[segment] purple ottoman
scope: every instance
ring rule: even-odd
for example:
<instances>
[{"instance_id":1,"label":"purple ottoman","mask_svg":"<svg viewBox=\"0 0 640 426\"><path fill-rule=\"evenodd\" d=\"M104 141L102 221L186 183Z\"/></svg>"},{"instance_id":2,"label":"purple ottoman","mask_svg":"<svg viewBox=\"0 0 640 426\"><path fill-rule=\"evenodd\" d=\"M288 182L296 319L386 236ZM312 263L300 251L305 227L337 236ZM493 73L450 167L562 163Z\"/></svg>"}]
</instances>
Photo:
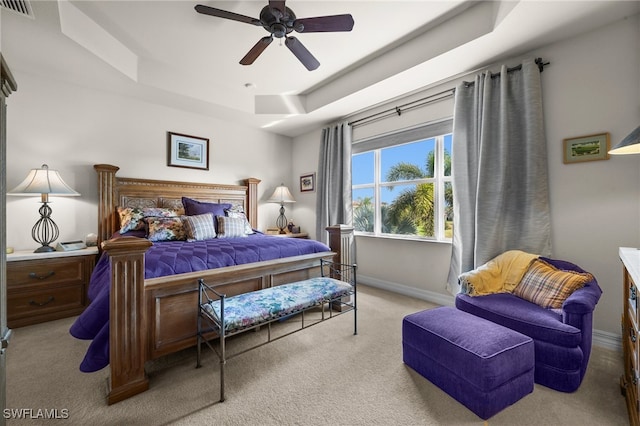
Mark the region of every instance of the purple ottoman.
<instances>
[{"instance_id":1,"label":"purple ottoman","mask_svg":"<svg viewBox=\"0 0 640 426\"><path fill-rule=\"evenodd\" d=\"M403 361L410 367L485 420L532 392L534 388L534 344L531 338L502 326L451 307L440 307L408 315L403 320L402 334L403 344Z\"/></svg>"}]
</instances>

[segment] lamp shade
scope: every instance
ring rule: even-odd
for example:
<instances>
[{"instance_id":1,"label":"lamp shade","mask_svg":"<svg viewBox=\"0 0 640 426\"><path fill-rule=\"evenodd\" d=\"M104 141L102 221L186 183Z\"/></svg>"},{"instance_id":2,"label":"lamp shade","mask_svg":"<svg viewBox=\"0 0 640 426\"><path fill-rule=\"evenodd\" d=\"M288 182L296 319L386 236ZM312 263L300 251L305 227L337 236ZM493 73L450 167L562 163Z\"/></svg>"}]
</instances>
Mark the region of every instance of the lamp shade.
<instances>
[{"instance_id":1,"label":"lamp shade","mask_svg":"<svg viewBox=\"0 0 640 426\"><path fill-rule=\"evenodd\" d=\"M617 155L632 154L640 154L640 126L639 126L627 136L612 149L609 152L609 154Z\"/></svg>"},{"instance_id":2,"label":"lamp shade","mask_svg":"<svg viewBox=\"0 0 640 426\"><path fill-rule=\"evenodd\" d=\"M8 192L9 195L24 196L40 195L45 194L57 196L80 196L80 194L67 185L60 176L58 171L49 169L47 165L43 164L41 168L37 169L32 169L22 183L21 183L12 190Z\"/></svg>"},{"instance_id":3,"label":"lamp shade","mask_svg":"<svg viewBox=\"0 0 640 426\"><path fill-rule=\"evenodd\" d=\"M294 203L295 201L291 193L287 187L282 184L276 188L271 197L266 201L277 203Z\"/></svg>"}]
</instances>

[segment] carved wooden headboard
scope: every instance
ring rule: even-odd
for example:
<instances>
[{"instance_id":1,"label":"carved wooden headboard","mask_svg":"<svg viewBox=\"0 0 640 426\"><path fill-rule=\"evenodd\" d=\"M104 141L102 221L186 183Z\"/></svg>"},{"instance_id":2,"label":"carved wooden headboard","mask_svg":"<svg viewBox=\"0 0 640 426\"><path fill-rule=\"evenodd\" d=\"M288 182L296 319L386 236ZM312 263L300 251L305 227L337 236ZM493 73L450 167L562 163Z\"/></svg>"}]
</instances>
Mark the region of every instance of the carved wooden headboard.
<instances>
[{"instance_id":1,"label":"carved wooden headboard","mask_svg":"<svg viewBox=\"0 0 640 426\"><path fill-rule=\"evenodd\" d=\"M102 241L107 240L119 229L119 218L116 210L117 206L134 207L156 207L169 208L182 206L181 200L183 196L202 201L221 203L229 203L243 206L252 227L257 228L257 189L260 179L251 178L245 179L245 185L234 185L170 181L115 177L119 167L106 164L98 164L93 166L98 174L99 202L98 219L98 247L101 247Z\"/></svg>"}]
</instances>

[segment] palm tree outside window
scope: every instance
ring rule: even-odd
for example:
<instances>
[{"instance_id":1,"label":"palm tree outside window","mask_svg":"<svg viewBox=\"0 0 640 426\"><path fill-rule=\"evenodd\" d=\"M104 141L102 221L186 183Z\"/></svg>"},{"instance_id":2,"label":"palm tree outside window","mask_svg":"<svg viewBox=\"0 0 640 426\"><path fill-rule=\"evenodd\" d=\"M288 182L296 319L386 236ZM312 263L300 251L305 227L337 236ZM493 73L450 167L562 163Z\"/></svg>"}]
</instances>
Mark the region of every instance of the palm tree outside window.
<instances>
[{"instance_id":1,"label":"palm tree outside window","mask_svg":"<svg viewBox=\"0 0 640 426\"><path fill-rule=\"evenodd\" d=\"M449 129L440 123L419 129L396 133L365 142L361 145L354 144L354 153L352 157L353 225L357 233L366 235L446 241L451 240L452 235L453 205L453 194L451 182L451 159L452 137ZM421 135L429 136L422 139L407 140ZM433 134L447 129L450 133Z\"/></svg>"}]
</instances>

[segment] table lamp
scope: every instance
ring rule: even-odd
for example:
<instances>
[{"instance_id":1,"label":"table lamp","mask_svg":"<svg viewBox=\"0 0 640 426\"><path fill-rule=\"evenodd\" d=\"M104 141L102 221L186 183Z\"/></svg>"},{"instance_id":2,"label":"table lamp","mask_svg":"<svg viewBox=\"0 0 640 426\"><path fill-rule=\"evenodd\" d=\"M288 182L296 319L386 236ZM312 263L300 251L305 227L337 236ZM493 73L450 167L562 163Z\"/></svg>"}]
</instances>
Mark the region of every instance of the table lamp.
<instances>
[{"instance_id":1,"label":"table lamp","mask_svg":"<svg viewBox=\"0 0 640 426\"><path fill-rule=\"evenodd\" d=\"M37 253L56 251L49 244L56 240L59 235L59 228L51 218L52 209L49 205L49 196L80 196L80 194L68 186L62 179L57 171L49 169L44 163L40 169L32 169L22 183L7 193L8 195L21 196L32 196L36 194L40 194L42 206L39 208L40 218L32 228L32 238L42 246L33 251Z\"/></svg>"},{"instance_id":2,"label":"table lamp","mask_svg":"<svg viewBox=\"0 0 640 426\"><path fill-rule=\"evenodd\" d=\"M615 155L640 154L640 126L639 126L634 130L621 141L612 149L607 153Z\"/></svg>"},{"instance_id":3,"label":"table lamp","mask_svg":"<svg viewBox=\"0 0 640 426\"><path fill-rule=\"evenodd\" d=\"M628 135L613 148L609 152L609 154L617 155L634 154L640 154L640 126L639 126Z\"/></svg>"},{"instance_id":4,"label":"table lamp","mask_svg":"<svg viewBox=\"0 0 640 426\"><path fill-rule=\"evenodd\" d=\"M276 188L272 195L267 201L275 203L280 203L280 214L276 220L276 224L279 229L279 234L284 234L287 232L284 230L287 226L288 222L285 213L284 203L294 203L295 201L291 193L287 187L283 184L282 184Z\"/></svg>"}]
</instances>

